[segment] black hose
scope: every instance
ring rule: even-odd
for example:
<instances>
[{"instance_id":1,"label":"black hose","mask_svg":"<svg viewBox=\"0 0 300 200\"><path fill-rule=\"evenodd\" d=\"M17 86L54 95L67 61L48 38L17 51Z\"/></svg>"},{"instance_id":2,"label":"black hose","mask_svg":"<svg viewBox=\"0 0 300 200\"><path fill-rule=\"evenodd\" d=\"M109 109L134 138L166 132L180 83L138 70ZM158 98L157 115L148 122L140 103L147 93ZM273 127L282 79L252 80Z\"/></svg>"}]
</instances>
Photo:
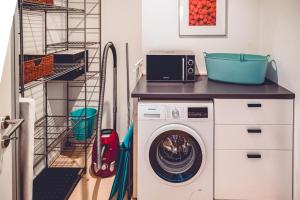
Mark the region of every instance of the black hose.
<instances>
[{"instance_id":1,"label":"black hose","mask_svg":"<svg viewBox=\"0 0 300 200\"><path fill-rule=\"evenodd\" d=\"M117 122L117 69L117 56L116 49L113 43L112 42L108 42L105 46L103 51L102 60L100 67L100 81L99 102L98 109L97 122L97 126L98 124L97 131L96 139L97 149L97 168L100 170L102 157L100 156L101 152L101 148L100 135L102 128L103 107L104 105L105 88L106 84L106 77L107 59L109 50L111 50L113 57L113 129L116 130Z\"/></svg>"},{"instance_id":2,"label":"black hose","mask_svg":"<svg viewBox=\"0 0 300 200\"><path fill-rule=\"evenodd\" d=\"M100 71L100 87L99 98L100 102L98 106L98 118L99 122L98 129L100 132L102 128L102 123L103 109L105 92L106 82L106 77L107 59L109 50L113 51L112 52L113 58L113 129L116 130L116 125L117 121L116 117L117 109L117 58L116 49L113 43L112 42L108 42L105 46L104 50L103 51L102 61Z\"/></svg>"}]
</instances>

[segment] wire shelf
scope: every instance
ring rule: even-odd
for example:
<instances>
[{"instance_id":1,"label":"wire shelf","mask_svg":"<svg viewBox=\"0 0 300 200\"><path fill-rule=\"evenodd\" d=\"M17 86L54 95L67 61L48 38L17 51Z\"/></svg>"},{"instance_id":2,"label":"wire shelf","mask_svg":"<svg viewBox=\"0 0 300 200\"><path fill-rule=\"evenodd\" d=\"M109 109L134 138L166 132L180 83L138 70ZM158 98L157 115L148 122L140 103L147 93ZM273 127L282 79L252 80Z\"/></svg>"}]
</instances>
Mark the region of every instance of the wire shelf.
<instances>
[{"instance_id":1,"label":"wire shelf","mask_svg":"<svg viewBox=\"0 0 300 200\"><path fill-rule=\"evenodd\" d=\"M87 141L77 141L74 137L74 133L72 133L72 129L78 126L81 121L86 120L84 116L78 119L80 119L80 120L74 124L75 123L71 123L71 119L69 117L69 119L65 116L47 116L49 117L45 117L41 120L36 123L36 133L38 133L46 129L47 129L48 141L47 147L48 149L48 153L52 151L52 150L56 148L67 149L71 147L84 147L91 144L95 136L94 132L91 137L90 137L85 140ZM43 140L47 138L43 136L39 137L34 138L38 139ZM68 139L67 140L63 145L64 139ZM61 145L61 147L58 147L58 145ZM41 135L43 134L39 134L37 135Z\"/></svg>"},{"instance_id":2,"label":"wire shelf","mask_svg":"<svg viewBox=\"0 0 300 200\"><path fill-rule=\"evenodd\" d=\"M27 15L41 15L43 25L42 32L44 37L34 38L42 41L43 45L39 45L45 54L50 54L57 53L71 49L89 50L88 57L80 64L55 64L53 74L28 83L24 85L24 60L20 58L20 92L21 96L30 95L36 97L37 92L40 98L38 103L42 111L35 117L42 117L35 122L34 148L34 169L40 174L35 178L34 187L34 199L67 199L82 176L86 171L88 164L87 158L95 140L98 123L95 126L92 135L82 141L76 139L81 139L72 131L82 120L86 120L86 117L82 117L75 125L72 121L69 115L70 111L80 108L92 107L97 109L100 102L96 100L99 96L100 86L100 72L88 70L97 70L101 63L101 0L75 0L75 2L68 0L63 0L61 5L36 4L25 0L20 0L18 4L19 8L20 38L20 57L23 58L25 48L24 41L27 42L27 20L30 24L36 19L32 17L27 19ZM48 19L56 17L55 13L60 13L61 19L66 22L61 24L64 27L52 27L48 26ZM63 84L54 84L55 88L60 87L67 91L57 92L52 90L52 85L46 83L50 81L53 82L63 82ZM51 38L51 35L54 31L59 32L65 31L63 38ZM71 35L73 39L73 34L77 34L81 38L76 41L70 41ZM52 103L64 107L63 110L55 108ZM49 181L54 183L50 191L47 187ZM79 25L74 26L70 19L78 21ZM70 80L64 80L65 75L70 75ZM75 154L79 156L75 160L70 157ZM93 22L94 27L88 26L91 19ZM80 70L79 76L71 76ZM62 99L59 103L51 100ZM81 133L86 133L87 127ZM61 198L56 198L58 193ZM64 188L63 193L59 194L62 190Z\"/></svg>"},{"instance_id":3,"label":"wire shelf","mask_svg":"<svg viewBox=\"0 0 300 200\"><path fill-rule=\"evenodd\" d=\"M73 64L55 64L54 68L54 72L52 75L41 78L31 82L24 85L24 89L25 91L33 88L44 83L60 77L66 74L82 67L84 67L84 64L75 64L71 63ZM22 90L22 88L19 89Z\"/></svg>"},{"instance_id":4,"label":"wire shelf","mask_svg":"<svg viewBox=\"0 0 300 200\"><path fill-rule=\"evenodd\" d=\"M95 80L99 79L99 73L101 72L97 71L88 71L84 74L79 76L73 80L53 80L53 82L70 82L70 86L68 87L72 87L72 85L76 83L76 82L81 83L84 83L90 80ZM78 87L83 87L83 85L81 84L82 85L78 85ZM97 87L99 86L95 86L93 87Z\"/></svg>"},{"instance_id":5,"label":"wire shelf","mask_svg":"<svg viewBox=\"0 0 300 200\"><path fill-rule=\"evenodd\" d=\"M66 47L71 48L79 48L92 47L90 46L101 44L98 42L86 42L75 41L71 42L64 42L52 43L47 45L48 48L68 48Z\"/></svg>"},{"instance_id":6,"label":"wire shelf","mask_svg":"<svg viewBox=\"0 0 300 200\"><path fill-rule=\"evenodd\" d=\"M82 9L72 8L61 6L53 5L41 4L28 2L24 1L22 4L24 10L33 11L37 11L46 12L44 11L51 12L65 12L74 13L83 14L85 11Z\"/></svg>"},{"instance_id":7,"label":"wire shelf","mask_svg":"<svg viewBox=\"0 0 300 200\"><path fill-rule=\"evenodd\" d=\"M43 141L48 144L43 146L39 145L35 146L35 162L34 166L38 164L46 158L46 155L54 151L58 151L60 153L69 151L74 152L79 151L84 152L86 149L91 147L96 135L94 130L93 134L90 137L83 141L79 141L75 139L74 134L71 130L80 124L79 123L86 119L83 116L79 121L75 123L71 123L71 119L64 116L47 116L49 117L44 117L37 121L35 125L35 140ZM47 138L45 133L47 129ZM46 149L42 148L46 145Z\"/></svg>"}]
</instances>

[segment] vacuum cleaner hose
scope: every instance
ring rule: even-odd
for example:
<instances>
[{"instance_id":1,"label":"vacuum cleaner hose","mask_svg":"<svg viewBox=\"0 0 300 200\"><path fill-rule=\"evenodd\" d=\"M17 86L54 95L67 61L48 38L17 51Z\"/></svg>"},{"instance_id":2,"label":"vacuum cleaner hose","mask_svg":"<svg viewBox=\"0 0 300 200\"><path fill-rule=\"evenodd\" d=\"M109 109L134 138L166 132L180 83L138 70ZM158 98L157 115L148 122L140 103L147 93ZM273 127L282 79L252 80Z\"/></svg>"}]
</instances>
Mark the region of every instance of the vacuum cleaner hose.
<instances>
[{"instance_id":1,"label":"vacuum cleaner hose","mask_svg":"<svg viewBox=\"0 0 300 200\"><path fill-rule=\"evenodd\" d=\"M117 122L116 120L117 116L116 117L117 111L117 56L116 49L113 43L112 42L108 42L105 46L103 51L102 60L100 67L100 83L99 100L97 122L98 125L97 128L96 140L97 144L97 163L94 163L95 170L98 171L101 167L102 158L101 153L101 148L100 135L102 128L102 123L103 109L105 92L106 78L107 59L109 51L110 50L111 50L113 58L113 126L114 130L116 130Z\"/></svg>"}]
</instances>

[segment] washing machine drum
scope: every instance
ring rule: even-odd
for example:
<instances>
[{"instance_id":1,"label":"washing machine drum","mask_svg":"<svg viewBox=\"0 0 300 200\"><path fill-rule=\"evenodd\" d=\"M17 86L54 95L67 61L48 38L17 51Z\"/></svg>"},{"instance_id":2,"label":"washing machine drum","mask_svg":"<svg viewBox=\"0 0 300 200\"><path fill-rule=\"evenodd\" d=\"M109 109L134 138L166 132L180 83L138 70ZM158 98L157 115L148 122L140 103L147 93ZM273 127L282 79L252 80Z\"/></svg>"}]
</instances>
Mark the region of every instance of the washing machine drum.
<instances>
[{"instance_id":1,"label":"washing machine drum","mask_svg":"<svg viewBox=\"0 0 300 200\"><path fill-rule=\"evenodd\" d=\"M198 141L190 134L184 131L180 130L168 130L158 135L152 142L150 146L149 153L149 160L152 168L157 175L162 179L168 182L173 183L182 183L187 181L193 178L199 171L202 166L203 162L203 150L200 145Z\"/></svg>"}]
</instances>

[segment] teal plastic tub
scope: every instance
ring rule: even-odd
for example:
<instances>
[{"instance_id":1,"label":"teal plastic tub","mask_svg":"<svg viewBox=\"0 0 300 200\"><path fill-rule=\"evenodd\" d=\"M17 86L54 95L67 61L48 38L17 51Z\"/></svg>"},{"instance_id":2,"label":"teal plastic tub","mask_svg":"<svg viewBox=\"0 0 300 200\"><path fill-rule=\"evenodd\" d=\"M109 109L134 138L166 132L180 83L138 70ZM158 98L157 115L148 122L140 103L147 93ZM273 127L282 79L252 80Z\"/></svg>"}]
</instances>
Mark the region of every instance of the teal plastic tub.
<instances>
[{"instance_id":1,"label":"teal plastic tub","mask_svg":"<svg viewBox=\"0 0 300 200\"><path fill-rule=\"evenodd\" d=\"M252 84L250 85L260 84L264 83L267 70L268 61L270 56L253 55L247 54L237 54L215 53L204 53L205 57L206 69L207 67L208 78L212 80L230 83L241 84Z\"/></svg>"},{"instance_id":2,"label":"teal plastic tub","mask_svg":"<svg viewBox=\"0 0 300 200\"><path fill-rule=\"evenodd\" d=\"M72 111L70 114L72 126L72 132L74 136L75 139L79 141L82 141L86 139L91 137L93 133L96 115L97 115L97 110L93 108L82 108ZM85 117L86 114L86 119Z\"/></svg>"}]
</instances>

